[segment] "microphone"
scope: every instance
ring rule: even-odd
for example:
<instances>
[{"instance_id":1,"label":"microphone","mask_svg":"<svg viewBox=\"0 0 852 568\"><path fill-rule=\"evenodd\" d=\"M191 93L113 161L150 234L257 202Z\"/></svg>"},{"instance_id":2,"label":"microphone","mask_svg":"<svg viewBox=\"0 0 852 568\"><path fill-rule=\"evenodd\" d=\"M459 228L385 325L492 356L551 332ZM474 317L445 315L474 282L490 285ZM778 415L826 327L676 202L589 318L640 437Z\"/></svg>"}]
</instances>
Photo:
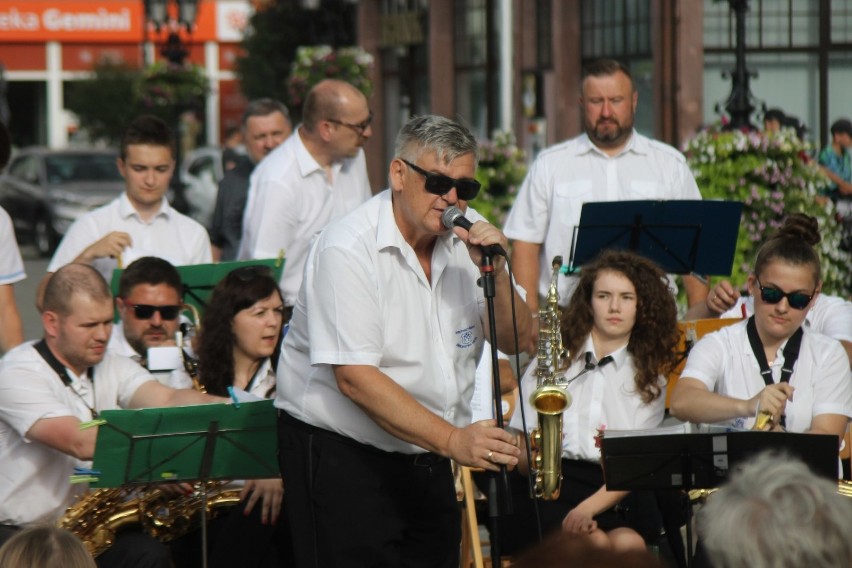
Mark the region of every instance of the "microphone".
<instances>
[{"instance_id":1,"label":"microphone","mask_svg":"<svg viewBox=\"0 0 852 568\"><path fill-rule=\"evenodd\" d=\"M445 209L442 215L442 223L446 228L451 229L455 226L462 228L469 231L474 223L464 217L464 213L454 205ZM496 255L507 256L505 250L498 244L480 245L484 252L492 256Z\"/></svg>"}]
</instances>

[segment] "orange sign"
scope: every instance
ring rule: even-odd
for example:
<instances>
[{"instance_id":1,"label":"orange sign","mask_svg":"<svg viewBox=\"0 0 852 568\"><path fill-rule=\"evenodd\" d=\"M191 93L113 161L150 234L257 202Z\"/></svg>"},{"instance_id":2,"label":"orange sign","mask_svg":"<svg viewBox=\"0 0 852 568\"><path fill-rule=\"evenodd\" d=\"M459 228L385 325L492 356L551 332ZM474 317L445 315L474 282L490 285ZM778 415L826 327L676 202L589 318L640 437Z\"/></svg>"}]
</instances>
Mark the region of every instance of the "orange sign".
<instances>
[{"instance_id":1,"label":"orange sign","mask_svg":"<svg viewBox=\"0 0 852 568\"><path fill-rule=\"evenodd\" d=\"M139 43L144 35L155 42L165 35L165 29L155 33L153 26L146 21L142 0L0 0L0 42L44 42L48 41L96 43L101 42L122 43L126 42ZM232 22L246 20L250 4L246 1L228 0L217 2L213 0L200 0L198 8L196 22L191 34L181 34L193 41L235 41L233 30L219 29L230 26Z\"/></svg>"}]
</instances>

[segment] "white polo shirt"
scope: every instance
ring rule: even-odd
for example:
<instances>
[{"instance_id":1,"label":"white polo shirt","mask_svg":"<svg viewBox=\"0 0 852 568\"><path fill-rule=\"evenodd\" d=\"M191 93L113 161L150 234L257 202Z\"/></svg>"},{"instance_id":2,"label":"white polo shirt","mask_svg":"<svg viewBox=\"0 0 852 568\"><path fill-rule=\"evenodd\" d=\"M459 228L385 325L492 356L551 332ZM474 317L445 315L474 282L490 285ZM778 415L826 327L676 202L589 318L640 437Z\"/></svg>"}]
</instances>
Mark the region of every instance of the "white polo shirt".
<instances>
[{"instance_id":1,"label":"white polo shirt","mask_svg":"<svg viewBox=\"0 0 852 568\"><path fill-rule=\"evenodd\" d=\"M795 389L793 400L786 404L786 430L793 432L803 432L810 429L813 417L823 414L836 414L852 417L852 376L847 355L838 341L805 328L798 359L789 382ZM692 348L681 376L699 380L711 391L732 398L746 400L758 394L766 385L760 374L760 367L751 349L746 330L747 319L702 337ZM783 348L786 342L779 349L771 367L774 383L779 381L784 360ZM754 420L754 416L737 418L729 421L734 427L748 429L753 426Z\"/></svg>"},{"instance_id":2,"label":"white polo shirt","mask_svg":"<svg viewBox=\"0 0 852 568\"><path fill-rule=\"evenodd\" d=\"M430 285L413 249L402 237L394 218L390 191L384 191L343 219L326 227L313 246L306 265L305 281L296 304L278 368L276 405L300 420L387 451L422 453L424 449L390 435L339 390L331 365L367 365L377 367L431 412L460 428L469 424L475 372L484 340L484 297L477 283L481 270L471 261L466 245L450 231L438 237L433 250ZM483 218L468 208L467 217L473 221Z\"/></svg>"},{"instance_id":3,"label":"white polo shirt","mask_svg":"<svg viewBox=\"0 0 852 568\"><path fill-rule=\"evenodd\" d=\"M814 331L841 341L852 341L852 303L839 297L820 293L805 317L805 326ZM746 317L750 317L754 312L754 298L749 296L739 298L735 306L719 317L726 318L743 317L742 306L746 308Z\"/></svg>"},{"instance_id":4,"label":"white polo shirt","mask_svg":"<svg viewBox=\"0 0 852 568\"><path fill-rule=\"evenodd\" d=\"M23 280L26 276L23 263L15 236L12 222L8 214L4 209L0 208L0 285L8 285Z\"/></svg>"},{"instance_id":5,"label":"white polo shirt","mask_svg":"<svg viewBox=\"0 0 852 568\"><path fill-rule=\"evenodd\" d=\"M326 171L313 157L304 145L297 129L293 134L260 162L252 173L243 222L243 233L237 259L277 258L283 250L286 261L280 284L286 306L295 305L310 244L314 236L331 221L338 219L355 209L372 196L363 149L355 157L333 164L330 181Z\"/></svg>"},{"instance_id":6,"label":"white polo shirt","mask_svg":"<svg viewBox=\"0 0 852 568\"><path fill-rule=\"evenodd\" d=\"M72 383L68 388L29 342L16 347L0 360L0 524L26 525L55 522L65 509L87 490L87 484L72 485L69 481L75 466L90 467L90 462L83 462L40 443L28 440L25 435L38 420L72 415L84 422L92 419L89 406L98 411L128 406L133 395L142 384L153 379L144 369L130 359L108 354L94 369L94 386L86 375L78 377L68 370Z\"/></svg>"},{"instance_id":7,"label":"white polo shirt","mask_svg":"<svg viewBox=\"0 0 852 568\"><path fill-rule=\"evenodd\" d=\"M585 372L585 352L594 353L594 345L589 335L579 359L573 361L565 373L566 380L577 377L568 384L567 389L573 402L563 413L563 458L598 462L601 457L600 449L596 447L595 440L601 425L610 430L636 430L660 427L664 417L665 403L664 377L659 378L662 394L650 403L643 402L635 384L636 371L626 345L611 354L614 361ZM534 360L523 375L523 402L528 430L538 426L538 415L529 400L536 388L535 365ZM510 422L511 427L522 429L521 413L516 410ZM592 361L597 362L593 354Z\"/></svg>"},{"instance_id":8,"label":"white polo shirt","mask_svg":"<svg viewBox=\"0 0 852 568\"><path fill-rule=\"evenodd\" d=\"M551 280L551 262L555 256L562 255L564 262L568 262L575 227L579 224L582 205L588 202L608 202L628 200L700 200L701 195L684 156L671 146L648 138L634 131L630 141L618 155L610 157L593 145L586 134L551 147L539 153L526 177L506 221L505 233L509 238L534 243L543 243L540 256L539 294L546 296ZM566 305L576 283L577 277L559 278L560 303Z\"/></svg>"},{"instance_id":9,"label":"white polo shirt","mask_svg":"<svg viewBox=\"0 0 852 568\"><path fill-rule=\"evenodd\" d=\"M176 266L208 263L212 262L211 247L207 231L201 224L173 209L164 197L159 212L148 222L144 221L133 207L126 194L122 193L118 198L100 208L85 214L73 223L59 245L46 271L53 272L71 262L89 246L114 231L127 232L132 240L132 245L126 249L122 257L125 266L134 260L143 256L155 256L168 261ZM107 282L111 282L113 270L118 266L117 260L112 258L98 258L92 264L105 278Z\"/></svg>"}]
</instances>

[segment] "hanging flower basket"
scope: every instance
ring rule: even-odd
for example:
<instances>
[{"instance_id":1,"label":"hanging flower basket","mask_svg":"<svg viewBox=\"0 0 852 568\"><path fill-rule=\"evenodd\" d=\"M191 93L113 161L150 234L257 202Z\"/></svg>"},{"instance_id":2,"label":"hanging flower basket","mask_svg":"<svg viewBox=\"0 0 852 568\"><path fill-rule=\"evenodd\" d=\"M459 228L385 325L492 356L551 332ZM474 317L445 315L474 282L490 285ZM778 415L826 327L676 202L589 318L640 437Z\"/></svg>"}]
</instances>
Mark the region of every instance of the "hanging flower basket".
<instances>
[{"instance_id":1,"label":"hanging flower basket","mask_svg":"<svg viewBox=\"0 0 852 568\"><path fill-rule=\"evenodd\" d=\"M307 94L313 86L322 80L331 78L347 81L369 97L372 91L372 83L369 77L373 64L373 56L359 47L344 47L335 50L328 46L304 46L298 48L287 83L289 101L292 109L300 109Z\"/></svg>"},{"instance_id":2,"label":"hanging flower basket","mask_svg":"<svg viewBox=\"0 0 852 568\"><path fill-rule=\"evenodd\" d=\"M702 131L685 145L684 151L704 199L740 200L744 205L731 280L735 286L744 286L758 248L780 226L787 215L796 211L818 218L822 240L817 247L821 258L825 292L846 297L852 292L850 281L851 256L840 248L841 232L832 202L820 197L819 191L829 183L811 158L812 148L797 137L792 129L785 129L778 133L765 134L758 132L722 131L718 125Z\"/></svg>"},{"instance_id":3,"label":"hanging flower basket","mask_svg":"<svg viewBox=\"0 0 852 568\"><path fill-rule=\"evenodd\" d=\"M203 110L208 90L208 82L203 70L199 65L185 64L181 66L159 61L146 68L141 76L139 88L139 103L142 108L156 114L179 112L187 110Z\"/></svg>"},{"instance_id":4,"label":"hanging flower basket","mask_svg":"<svg viewBox=\"0 0 852 568\"><path fill-rule=\"evenodd\" d=\"M479 160L476 178L482 185L478 196L469 202L471 206L487 218L494 226L502 227L506 216L515 198L527 171L526 152L517 146L513 133L496 131L491 140L482 141L478 146Z\"/></svg>"}]
</instances>

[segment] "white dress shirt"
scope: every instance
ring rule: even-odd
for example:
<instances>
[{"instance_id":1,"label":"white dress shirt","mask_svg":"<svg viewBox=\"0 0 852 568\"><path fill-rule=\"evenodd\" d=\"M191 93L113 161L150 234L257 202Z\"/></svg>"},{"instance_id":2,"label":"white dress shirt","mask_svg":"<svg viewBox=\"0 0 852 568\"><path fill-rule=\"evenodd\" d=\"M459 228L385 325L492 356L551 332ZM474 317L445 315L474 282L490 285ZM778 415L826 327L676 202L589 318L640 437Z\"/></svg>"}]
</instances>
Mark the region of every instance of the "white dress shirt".
<instances>
[{"instance_id":1,"label":"white dress shirt","mask_svg":"<svg viewBox=\"0 0 852 568\"><path fill-rule=\"evenodd\" d=\"M161 258L177 266L207 263L213 262L208 232L201 224L173 209L164 197L159 212L149 221L144 221L136 211L124 192L117 199L81 217L73 223L59 245L48 267L47 272L54 272L75 259L88 247L113 231L127 232L133 241L122 256L125 266L134 260L143 256L153 256ZM112 280L113 270L119 266L115 258L98 258L92 264L104 277L108 283Z\"/></svg>"},{"instance_id":2,"label":"white dress shirt","mask_svg":"<svg viewBox=\"0 0 852 568\"><path fill-rule=\"evenodd\" d=\"M813 417L823 414L836 414L852 417L852 377L847 356L839 342L805 327L799 356L789 383L795 390L792 401L788 401L786 407L786 430L793 432L804 432L810 428ZM681 376L700 380L710 391L732 398L747 400L758 394L766 385L760 373L760 367L751 349L746 330L747 319L702 337L692 348ZM779 348L774 360L770 365L774 382L778 383L784 361L783 352L786 342ZM737 417L729 422L734 427L748 429L752 428L755 417Z\"/></svg>"},{"instance_id":3,"label":"white dress shirt","mask_svg":"<svg viewBox=\"0 0 852 568\"><path fill-rule=\"evenodd\" d=\"M431 283L427 279L413 248L404 240L394 218L390 191L384 191L341 220L326 227L314 244L306 265L304 285L300 291L278 368L276 405L299 420L385 450L411 454L425 452L422 448L401 440L388 433L337 388L332 365L365 365L377 367L431 412L460 428L469 424L475 372L484 341L484 296L477 283L481 271L471 260L465 243L450 231L438 237L432 254ZM469 208L466 216L473 221L483 218Z\"/></svg>"},{"instance_id":4,"label":"white dress shirt","mask_svg":"<svg viewBox=\"0 0 852 568\"><path fill-rule=\"evenodd\" d=\"M0 244L0 278L0 285L8 285L23 280L26 276L23 263L15 236L12 222L8 214L4 209L0 208Z\"/></svg>"},{"instance_id":5,"label":"white dress shirt","mask_svg":"<svg viewBox=\"0 0 852 568\"><path fill-rule=\"evenodd\" d=\"M314 236L331 221L342 217L371 197L371 192L363 149L356 156L334 164L330 176L306 149L298 130L259 163L252 174L243 223L243 233L238 256L240 260L268 258L277 258L283 250L286 261L280 284L286 306L294 306L303 275L304 266L310 244Z\"/></svg>"},{"instance_id":6,"label":"white dress shirt","mask_svg":"<svg viewBox=\"0 0 852 568\"><path fill-rule=\"evenodd\" d=\"M579 224L582 205L588 202L608 202L628 200L697 200L701 198L697 185L683 155L672 147L644 136L634 131L630 141L618 155L610 157L595 146L585 134L542 151L536 159L525 179L506 221L505 234L511 239L542 244L540 263L539 293L545 297L551 281L551 262L556 255L563 255L563 262L568 263L575 227ZM559 278L559 295L561 304L566 304L576 284L577 277Z\"/></svg>"},{"instance_id":7,"label":"white dress shirt","mask_svg":"<svg viewBox=\"0 0 852 568\"><path fill-rule=\"evenodd\" d=\"M643 402L635 384L636 371L632 360L626 345L611 354L613 362L599 366L593 354L591 362L597 364L593 370L587 370L584 355L573 361L565 372L565 376L570 382L566 388L573 401L563 413L563 458L598 462L601 457L600 449L596 445L595 439L601 426L609 430L641 430L659 427L663 421L665 409L664 377L659 378L662 394L649 403ZM527 427L529 431L538 426L538 416L529 400L536 388L535 365L534 360L523 375L522 382ZM522 429L521 413L517 409L510 422L511 427ZM584 353L594 353L594 345L589 335L584 346Z\"/></svg>"},{"instance_id":8,"label":"white dress shirt","mask_svg":"<svg viewBox=\"0 0 852 568\"><path fill-rule=\"evenodd\" d=\"M76 498L87 490L87 484L71 484L68 479L74 472L74 467L91 467L90 462L85 462L26 438L27 431L40 419L73 416L84 422L92 419L90 408L99 411L128 406L137 389L152 378L144 369L130 359L108 354L94 369L94 384L85 374L79 377L68 371L72 384L66 387L62 380L42 358L30 342L17 347L0 359L0 524L20 525L53 523Z\"/></svg>"}]
</instances>

